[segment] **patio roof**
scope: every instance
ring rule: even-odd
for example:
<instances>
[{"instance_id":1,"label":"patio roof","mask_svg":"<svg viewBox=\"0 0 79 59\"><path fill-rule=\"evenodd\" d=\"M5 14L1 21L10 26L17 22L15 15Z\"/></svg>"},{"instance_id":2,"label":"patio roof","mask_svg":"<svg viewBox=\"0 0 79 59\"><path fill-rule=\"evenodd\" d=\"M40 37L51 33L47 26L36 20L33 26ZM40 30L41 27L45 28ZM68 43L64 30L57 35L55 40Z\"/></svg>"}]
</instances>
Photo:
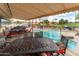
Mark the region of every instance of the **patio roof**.
<instances>
[{"instance_id":1,"label":"patio roof","mask_svg":"<svg viewBox=\"0 0 79 59\"><path fill-rule=\"evenodd\" d=\"M66 12L69 11L77 9L79 6L79 4L75 3L0 3L0 17L7 18L5 19L10 18L23 19L27 20L32 19L38 18L46 16L53 15Z\"/></svg>"}]
</instances>

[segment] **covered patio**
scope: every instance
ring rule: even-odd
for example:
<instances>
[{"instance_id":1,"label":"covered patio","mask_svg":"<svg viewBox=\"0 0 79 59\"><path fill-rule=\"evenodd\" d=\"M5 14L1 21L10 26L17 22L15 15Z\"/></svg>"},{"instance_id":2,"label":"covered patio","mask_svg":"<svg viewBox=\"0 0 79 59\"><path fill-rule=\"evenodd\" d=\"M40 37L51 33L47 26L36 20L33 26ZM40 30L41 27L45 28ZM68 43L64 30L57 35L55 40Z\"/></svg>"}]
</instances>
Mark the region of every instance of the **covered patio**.
<instances>
[{"instance_id":1,"label":"covered patio","mask_svg":"<svg viewBox=\"0 0 79 59\"><path fill-rule=\"evenodd\" d=\"M1 19L11 20L9 21L11 21L15 19L19 20L19 19L24 20L28 21L26 20L31 20L31 30L29 31L33 32L35 28L34 27L34 23L33 23L35 19L39 19L40 22L40 18L53 15L56 15L68 12L72 11L79 10L79 4L75 3L0 3L0 28L1 26ZM52 30L49 28L47 28L43 29L43 26L42 29L39 29L42 33L43 31L44 30L45 30L44 33L47 33L45 31L48 29ZM13 42L18 42L19 45L19 43L20 41L14 39ZM50 45L50 49L55 44L56 46L55 42L51 44L53 45L51 46ZM11 52L9 49L11 46L10 44L9 48L6 47L7 50L8 48L7 53L8 51L9 50ZM50 31L48 34L55 33L51 31ZM14 47L17 46L15 47L19 46L16 44L14 45L13 43ZM13 44L9 41L5 41L8 42L11 44ZM34 36L35 33L30 34ZM25 42L26 41L20 42L24 44L21 45L25 44L23 42ZM20 51L17 49L16 49L15 51ZM6 51L5 48L3 52ZM26 31L22 32L22 34L25 32ZM62 34L60 32L57 33ZM36 35L40 35L38 34L36 33ZM55 36L59 36L61 35L57 35ZM19 32L16 33L20 34ZM57 38L52 37L55 39ZM25 29L28 30L28 29L29 28ZM58 30L58 29L59 28L55 29ZM30 38L33 39L33 37ZM14 51L13 49L12 53ZM36 38L39 36L35 37ZM58 51L57 47L56 48ZM20 37L21 36L22 36L21 34ZM25 36L24 38L26 38ZM50 38L52 38L51 36ZM41 37L40 39L42 39ZM17 53L19 52L15 52ZM7 28L6 29L7 31Z\"/></svg>"}]
</instances>

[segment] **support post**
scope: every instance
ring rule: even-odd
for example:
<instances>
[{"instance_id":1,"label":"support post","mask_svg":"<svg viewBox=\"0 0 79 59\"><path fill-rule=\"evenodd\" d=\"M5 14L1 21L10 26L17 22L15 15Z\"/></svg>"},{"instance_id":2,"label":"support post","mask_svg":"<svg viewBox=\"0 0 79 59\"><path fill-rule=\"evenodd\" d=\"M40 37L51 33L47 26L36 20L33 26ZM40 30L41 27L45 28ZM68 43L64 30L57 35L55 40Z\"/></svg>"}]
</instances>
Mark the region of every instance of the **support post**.
<instances>
[{"instance_id":1,"label":"support post","mask_svg":"<svg viewBox=\"0 0 79 59\"><path fill-rule=\"evenodd\" d=\"M0 30L1 32L1 28L2 24L1 26L1 20L2 18L0 16Z\"/></svg>"},{"instance_id":2,"label":"support post","mask_svg":"<svg viewBox=\"0 0 79 59\"><path fill-rule=\"evenodd\" d=\"M33 28L33 18L32 21L32 37L34 37Z\"/></svg>"}]
</instances>

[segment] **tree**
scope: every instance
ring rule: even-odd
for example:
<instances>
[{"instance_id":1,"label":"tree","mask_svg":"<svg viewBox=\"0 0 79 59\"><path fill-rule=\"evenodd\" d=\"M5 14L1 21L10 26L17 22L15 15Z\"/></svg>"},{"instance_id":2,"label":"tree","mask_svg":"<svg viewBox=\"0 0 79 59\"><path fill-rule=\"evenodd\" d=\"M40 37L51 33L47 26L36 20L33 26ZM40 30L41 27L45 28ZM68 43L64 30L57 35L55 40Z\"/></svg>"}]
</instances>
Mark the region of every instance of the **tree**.
<instances>
[{"instance_id":1,"label":"tree","mask_svg":"<svg viewBox=\"0 0 79 59\"><path fill-rule=\"evenodd\" d=\"M75 19L79 19L79 12L75 17Z\"/></svg>"},{"instance_id":2,"label":"tree","mask_svg":"<svg viewBox=\"0 0 79 59\"><path fill-rule=\"evenodd\" d=\"M47 20L43 20L43 26L48 26L49 25L49 21Z\"/></svg>"},{"instance_id":3,"label":"tree","mask_svg":"<svg viewBox=\"0 0 79 59\"><path fill-rule=\"evenodd\" d=\"M64 24L67 24L68 22L68 20L64 20Z\"/></svg>"},{"instance_id":4,"label":"tree","mask_svg":"<svg viewBox=\"0 0 79 59\"><path fill-rule=\"evenodd\" d=\"M40 26L48 26L49 25L49 21L48 20L44 20L40 22L39 25Z\"/></svg>"},{"instance_id":5,"label":"tree","mask_svg":"<svg viewBox=\"0 0 79 59\"><path fill-rule=\"evenodd\" d=\"M46 24L49 24L49 21L47 20L42 21Z\"/></svg>"},{"instance_id":6,"label":"tree","mask_svg":"<svg viewBox=\"0 0 79 59\"><path fill-rule=\"evenodd\" d=\"M57 19L58 18L56 18L52 20L52 24L55 24Z\"/></svg>"},{"instance_id":7,"label":"tree","mask_svg":"<svg viewBox=\"0 0 79 59\"><path fill-rule=\"evenodd\" d=\"M60 19L59 22L59 24L64 24L64 19Z\"/></svg>"},{"instance_id":8,"label":"tree","mask_svg":"<svg viewBox=\"0 0 79 59\"><path fill-rule=\"evenodd\" d=\"M17 21L14 23L21 24L25 22Z\"/></svg>"},{"instance_id":9,"label":"tree","mask_svg":"<svg viewBox=\"0 0 79 59\"><path fill-rule=\"evenodd\" d=\"M68 20L61 19L59 22L59 24L67 24L68 22Z\"/></svg>"}]
</instances>

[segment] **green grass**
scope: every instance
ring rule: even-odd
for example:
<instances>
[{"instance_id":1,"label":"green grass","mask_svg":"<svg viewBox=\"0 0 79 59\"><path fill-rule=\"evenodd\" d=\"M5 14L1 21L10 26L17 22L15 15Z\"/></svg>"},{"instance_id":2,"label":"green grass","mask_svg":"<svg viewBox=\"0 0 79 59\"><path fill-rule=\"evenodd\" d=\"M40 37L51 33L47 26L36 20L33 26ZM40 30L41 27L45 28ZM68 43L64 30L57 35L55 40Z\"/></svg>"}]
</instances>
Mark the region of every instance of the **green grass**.
<instances>
[{"instance_id":1,"label":"green grass","mask_svg":"<svg viewBox=\"0 0 79 59\"><path fill-rule=\"evenodd\" d=\"M79 27L79 23L69 23L65 24L55 24L51 25L54 26L58 28L62 28L66 26L71 27Z\"/></svg>"},{"instance_id":2,"label":"green grass","mask_svg":"<svg viewBox=\"0 0 79 59\"><path fill-rule=\"evenodd\" d=\"M60 24L54 23L56 24L52 24L52 27L61 28L66 27L64 26L73 27L79 27L79 23L72 23ZM41 24L41 25L37 24L39 25L37 26L50 26L46 24Z\"/></svg>"}]
</instances>

